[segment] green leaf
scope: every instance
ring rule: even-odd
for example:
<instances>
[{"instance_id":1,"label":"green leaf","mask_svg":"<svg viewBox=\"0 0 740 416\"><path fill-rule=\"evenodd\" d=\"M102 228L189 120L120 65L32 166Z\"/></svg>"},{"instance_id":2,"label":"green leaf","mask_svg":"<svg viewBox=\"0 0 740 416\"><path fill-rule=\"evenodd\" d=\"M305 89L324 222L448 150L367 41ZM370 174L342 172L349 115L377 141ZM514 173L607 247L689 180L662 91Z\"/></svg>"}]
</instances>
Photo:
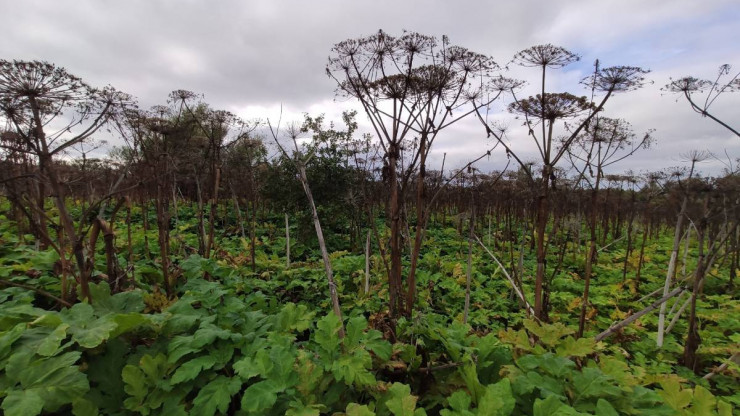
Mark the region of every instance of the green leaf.
<instances>
[{"instance_id":1,"label":"green leaf","mask_svg":"<svg viewBox=\"0 0 740 416\"><path fill-rule=\"evenodd\" d=\"M36 353L42 356L51 356L56 354L62 341L66 338L67 334L68 324L61 324L40 343Z\"/></svg>"},{"instance_id":2,"label":"green leaf","mask_svg":"<svg viewBox=\"0 0 740 416\"><path fill-rule=\"evenodd\" d=\"M277 400L277 394L281 392L281 389L269 380L264 380L251 385L245 390L241 403L241 409L245 411L258 412L271 408Z\"/></svg>"},{"instance_id":3,"label":"green leaf","mask_svg":"<svg viewBox=\"0 0 740 416\"><path fill-rule=\"evenodd\" d=\"M136 328L145 323L150 321L148 316L138 313L123 313L112 315L112 321L116 324L116 328L109 334L109 338L115 338Z\"/></svg>"},{"instance_id":4,"label":"green leaf","mask_svg":"<svg viewBox=\"0 0 740 416\"><path fill-rule=\"evenodd\" d=\"M240 390L241 386L241 380L220 375L201 389L197 396L193 401L193 406L191 413L197 415L203 415L210 416L214 415L217 411L221 413L226 413L232 396Z\"/></svg>"},{"instance_id":5,"label":"green leaf","mask_svg":"<svg viewBox=\"0 0 740 416\"><path fill-rule=\"evenodd\" d=\"M293 303L287 303L276 317L277 324L276 327L285 332L292 331L304 331L310 327L315 313L308 311L308 307L304 305L297 305Z\"/></svg>"},{"instance_id":6,"label":"green leaf","mask_svg":"<svg viewBox=\"0 0 740 416\"><path fill-rule=\"evenodd\" d=\"M596 406L596 416L619 416L618 412L614 408L608 401L603 399L599 399Z\"/></svg>"},{"instance_id":7,"label":"green leaf","mask_svg":"<svg viewBox=\"0 0 740 416\"><path fill-rule=\"evenodd\" d=\"M657 393L664 399L665 403L674 409L680 411L688 406L691 402L692 398L692 394L691 390L682 390L679 382L674 379L668 379L661 382L662 390Z\"/></svg>"},{"instance_id":8,"label":"green leaf","mask_svg":"<svg viewBox=\"0 0 740 416\"><path fill-rule=\"evenodd\" d=\"M55 357L44 358L30 362L19 374L21 386L26 392L33 392L43 399L45 410L52 412L57 410L60 406L71 403L76 399L83 396L89 389L89 384L87 378L75 364L80 356L80 352L69 352Z\"/></svg>"},{"instance_id":9,"label":"green leaf","mask_svg":"<svg viewBox=\"0 0 740 416\"><path fill-rule=\"evenodd\" d=\"M258 365L254 358L250 357L245 357L240 360L236 361L233 365L234 371L245 381L252 377L262 374L263 369Z\"/></svg>"},{"instance_id":10,"label":"green leaf","mask_svg":"<svg viewBox=\"0 0 740 416\"><path fill-rule=\"evenodd\" d=\"M472 395L473 402L478 404L485 393L485 387L480 382L478 378L475 364L469 360L463 366L458 368L458 372L461 376Z\"/></svg>"},{"instance_id":11,"label":"green leaf","mask_svg":"<svg viewBox=\"0 0 740 416\"><path fill-rule=\"evenodd\" d=\"M572 416L583 415L571 407L560 401L560 399L556 396L552 395L544 399L536 399L533 408L533 416Z\"/></svg>"},{"instance_id":12,"label":"green leaf","mask_svg":"<svg viewBox=\"0 0 740 416\"><path fill-rule=\"evenodd\" d=\"M449 406L453 409L459 412L466 411L470 408L472 401L471 397L467 393L463 391L456 391L447 399Z\"/></svg>"},{"instance_id":13,"label":"green leaf","mask_svg":"<svg viewBox=\"0 0 740 416\"><path fill-rule=\"evenodd\" d=\"M526 329L536 336L544 345L551 347L555 346L560 342L560 338L574 333L574 331L561 323L549 324L540 324L532 320L525 320L523 323Z\"/></svg>"},{"instance_id":14,"label":"green leaf","mask_svg":"<svg viewBox=\"0 0 740 416\"><path fill-rule=\"evenodd\" d=\"M418 399L417 397L410 394L410 387L407 385L395 382L388 390L390 397L385 403L388 408L394 416L415 416L416 403Z\"/></svg>"},{"instance_id":15,"label":"green leaf","mask_svg":"<svg viewBox=\"0 0 740 416\"><path fill-rule=\"evenodd\" d=\"M352 354L344 354L334 361L331 368L331 372L338 381L344 380L347 385L355 384L359 386L367 386L375 384L375 377L368 370L372 364L370 354L363 350L359 350Z\"/></svg>"},{"instance_id":16,"label":"green leaf","mask_svg":"<svg viewBox=\"0 0 740 416\"><path fill-rule=\"evenodd\" d=\"M5 398L2 404L2 408L6 416L34 416L40 414L43 408L44 402L41 396L34 390L11 390Z\"/></svg>"},{"instance_id":17,"label":"green leaf","mask_svg":"<svg viewBox=\"0 0 740 416\"><path fill-rule=\"evenodd\" d=\"M726 402L720 400L717 405L718 411L718 415L721 416L732 416L732 405Z\"/></svg>"},{"instance_id":18,"label":"green leaf","mask_svg":"<svg viewBox=\"0 0 740 416\"><path fill-rule=\"evenodd\" d=\"M122 371L122 379L125 384L124 391L136 399L143 400L146 396L148 392L148 384L145 376L142 370L136 366L132 365L126 365Z\"/></svg>"},{"instance_id":19,"label":"green leaf","mask_svg":"<svg viewBox=\"0 0 740 416\"><path fill-rule=\"evenodd\" d=\"M367 405L360 405L356 403L351 403L347 405L345 413L346 413L346 416L375 416L376 413L369 409Z\"/></svg>"},{"instance_id":20,"label":"green leaf","mask_svg":"<svg viewBox=\"0 0 740 416\"><path fill-rule=\"evenodd\" d=\"M363 335L364 330L367 328L367 322L364 316L356 316L350 318L347 323L345 332L345 336L343 341L346 349L350 350L358 346Z\"/></svg>"},{"instance_id":21,"label":"green leaf","mask_svg":"<svg viewBox=\"0 0 740 416\"><path fill-rule=\"evenodd\" d=\"M580 338L576 341L573 337L569 336L565 338L557 349L557 355L564 357L584 357L593 353L596 343L592 338Z\"/></svg>"},{"instance_id":22,"label":"green leaf","mask_svg":"<svg viewBox=\"0 0 740 416\"><path fill-rule=\"evenodd\" d=\"M72 412L74 416L97 416L99 413L98 407L94 403L87 399L83 398L78 398L72 402Z\"/></svg>"},{"instance_id":23,"label":"green leaf","mask_svg":"<svg viewBox=\"0 0 740 416\"><path fill-rule=\"evenodd\" d=\"M341 341L339 337L339 332L341 327L341 323L336 315L331 313L321 318L317 323L317 329L314 334L314 340L327 354L327 359L330 359L336 355Z\"/></svg>"},{"instance_id":24,"label":"green leaf","mask_svg":"<svg viewBox=\"0 0 740 416\"><path fill-rule=\"evenodd\" d=\"M717 402L716 398L709 391L703 387L698 384L694 389L691 410L695 415L708 415L712 413L715 409Z\"/></svg>"},{"instance_id":25,"label":"green leaf","mask_svg":"<svg viewBox=\"0 0 740 416\"><path fill-rule=\"evenodd\" d=\"M364 345L367 350L371 351L379 358L385 361L389 360L392 354L392 345L386 340L382 338L382 332L375 330L369 330L365 333L361 344Z\"/></svg>"},{"instance_id":26,"label":"green leaf","mask_svg":"<svg viewBox=\"0 0 740 416\"><path fill-rule=\"evenodd\" d=\"M27 326L25 323L20 323L14 326L10 330L3 332L0 336L0 359L2 359L10 353L11 349L13 343L21 337Z\"/></svg>"},{"instance_id":27,"label":"green leaf","mask_svg":"<svg viewBox=\"0 0 740 416\"><path fill-rule=\"evenodd\" d=\"M116 329L117 325L112 319L110 314L97 319L94 318L94 311L92 306L86 303L78 303L68 310L62 312L63 320L70 325L69 331L72 335L73 340L77 342L82 348L94 348L101 344L104 340L108 339L112 331Z\"/></svg>"},{"instance_id":28,"label":"green leaf","mask_svg":"<svg viewBox=\"0 0 740 416\"><path fill-rule=\"evenodd\" d=\"M505 416L510 415L514 408L515 402L509 379L505 378L497 383L487 386L485 392L478 405L478 414L496 416Z\"/></svg>"},{"instance_id":29,"label":"green leaf","mask_svg":"<svg viewBox=\"0 0 740 416\"><path fill-rule=\"evenodd\" d=\"M172 385L195 379L202 371L213 367L216 363L216 358L207 354L206 356L202 356L186 362L179 367L175 372L170 381Z\"/></svg>"},{"instance_id":30,"label":"green leaf","mask_svg":"<svg viewBox=\"0 0 740 416\"><path fill-rule=\"evenodd\" d=\"M599 370L592 368L583 368L581 374L576 374L573 378L573 384L575 388L576 394L573 401L574 405L588 398L595 397L611 397L621 395L621 389L612 383L613 379Z\"/></svg>"}]
</instances>

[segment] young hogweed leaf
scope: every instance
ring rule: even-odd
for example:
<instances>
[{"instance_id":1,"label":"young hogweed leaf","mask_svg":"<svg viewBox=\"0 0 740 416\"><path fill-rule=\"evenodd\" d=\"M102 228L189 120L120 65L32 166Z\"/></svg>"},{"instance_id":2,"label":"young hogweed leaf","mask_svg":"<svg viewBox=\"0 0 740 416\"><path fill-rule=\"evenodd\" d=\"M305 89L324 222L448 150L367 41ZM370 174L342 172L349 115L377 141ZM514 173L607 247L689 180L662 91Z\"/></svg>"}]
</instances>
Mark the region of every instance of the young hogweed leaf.
<instances>
[{"instance_id":1,"label":"young hogweed leaf","mask_svg":"<svg viewBox=\"0 0 740 416\"><path fill-rule=\"evenodd\" d=\"M359 344L364 331L367 327L367 321L364 316L357 316L349 318L346 328L346 332L345 337L343 341L345 348L348 351L356 348Z\"/></svg>"},{"instance_id":2,"label":"young hogweed leaf","mask_svg":"<svg viewBox=\"0 0 740 416\"><path fill-rule=\"evenodd\" d=\"M341 323L336 315L332 314L328 314L319 320L317 324L317 329L314 334L314 339L324 351L328 357L325 358L330 359L336 355L341 341L339 337L339 332L341 327Z\"/></svg>"},{"instance_id":3,"label":"young hogweed leaf","mask_svg":"<svg viewBox=\"0 0 740 416\"><path fill-rule=\"evenodd\" d=\"M472 402L471 397L464 391L460 390L453 393L447 400L448 403L452 410L446 409L441 410L440 413L441 416L475 416L469 409Z\"/></svg>"},{"instance_id":4,"label":"young hogweed leaf","mask_svg":"<svg viewBox=\"0 0 740 416\"><path fill-rule=\"evenodd\" d=\"M494 384L487 386L485 392L478 405L478 414L482 415L501 416L509 416L514 409L515 402L509 378L505 378Z\"/></svg>"},{"instance_id":5,"label":"young hogweed leaf","mask_svg":"<svg viewBox=\"0 0 740 416\"><path fill-rule=\"evenodd\" d=\"M609 402L603 399L598 399L596 406L596 416L619 416L619 414Z\"/></svg>"},{"instance_id":6,"label":"young hogweed leaf","mask_svg":"<svg viewBox=\"0 0 740 416\"><path fill-rule=\"evenodd\" d=\"M388 408L394 416L417 416L426 415L425 409L416 409L417 397L410 394L410 386L396 382L389 388L388 393L390 397L385 403Z\"/></svg>"},{"instance_id":7,"label":"young hogweed leaf","mask_svg":"<svg viewBox=\"0 0 740 416\"><path fill-rule=\"evenodd\" d=\"M27 323L19 323L8 330L0 334L0 359L4 359L11 351L12 344L21 337L23 333L27 327Z\"/></svg>"},{"instance_id":8,"label":"young hogweed leaf","mask_svg":"<svg viewBox=\"0 0 740 416\"><path fill-rule=\"evenodd\" d=\"M375 330L368 330L364 335L364 337L361 343L367 350L371 351L379 358L386 361L390 359L392 352L392 345L386 340L382 338L382 332Z\"/></svg>"},{"instance_id":9,"label":"young hogweed leaf","mask_svg":"<svg viewBox=\"0 0 740 416\"><path fill-rule=\"evenodd\" d=\"M594 352L595 342L592 338L580 338L576 340L572 337L568 335L556 349L557 355L563 357L584 357Z\"/></svg>"},{"instance_id":10,"label":"young hogweed leaf","mask_svg":"<svg viewBox=\"0 0 740 416\"><path fill-rule=\"evenodd\" d=\"M216 363L216 358L210 355L205 355L183 363L175 372L170 381L172 385L195 379L202 371L212 368Z\"/></svg>"},{"instance_id":11,"label":"young hogweed leaf","mask_svg":"<svg viewBox=\"0 0 740 416\"><path fill-rule=\"evenodd\" d=\"M4 399L2 404L2 408L6 416L34 416L40 414L43 408L44 402L41 396L34 390L11 390Z\"/></svg>"},{"instance_id":12,"label":"young hogweed leaf","mask_svg":"<svg viewBox=\"0 0 740 416\"><path fill-rule=\"evenodd\" d=\"M222 414L226 413L232 396L240 390L242 382L237 378L230 378L220 375L213 380L201 389L197 396L193 401L193 406L191 410L191 414L210 416L214 415L217 411Z\"/></svg>"},{"instance_id":13,"label":"young hogweed leaf","mask_svg":"<svg viewBox=\"0 0 740 416\"><path fill-rule=\"evenodd\" d=\"M292 331L304 331L309 328L315 314L314 312L308 312L308 308L304 305L297 305L293 303L287 303L276 317L277 324L276 327L285 332Z\"/></svg>"},{"instance_id":14,"label":"young hogweed leaf","mask_svg":"<svg viewBox=\"0 0 740 416\"><path fill-rule=\"evenodd\" d=\"M52 356L56 354L59 349L61 343L67 336L67 330L70 326L67 324L60 324L56 329L43 340L42 340L37 349L37 353L42 356Z\"/></svg>"},{"instance_id":15,"label":"young hogweed leaf","mask_svg":"<svg viewBox=\"0 0 740 416\"><path fill-rule=\"evenodd\" d=\"M254 413L261 412L272 407L277 400L277 394L282 391L279 386L276 386L271 380L264 380L251 385L245 390L241 403L241 408L243 411L254 412Z\"/></svg>"},{"instance_id":16,"label":"young hogweed leaf","mask_svg":"<svg viewBox=\"0 0 740 416\"><path fill-rule=\"evenodd\" d=\"M79 398L74 400L72 404L72 414L75 416L97 416L100 414L97 406L91 401L87 399L83 398Z\"/></svg>"},{"instance_id":17,"label":"young hogweed leaf","mask_svg":"<svg viewBox=\"0 0 740 416\"><path fill-rule=\"evenodd\" d=\"M691 410L695 415L709 415L714 412L717 402L716 398L708 390L698 384L694 389Z\"/></svg>"},{"instance_id":18,"label":"young hogweed leaf","mask_svg":"<svg viewBox=\"0 0 740 416\"><path fill-rule=\"evenodd\" d=\"M621 388L613 383L613 379L599 370L592 368L583 368L582 372L573 376L573 382L576 393L573 402L574 406L579 403L591 397L615 397L621 395Z\"/></svg>"},{"instance_id":19,"label":"young hogweed leaf","mask_svg":"<svg viewBox=\"0 0 740 416\"><path fill-rule=\"evenodd\" d=\"M682 390L679 382L673 379L667 379L661 382L662 391L657 392L670 407L678 411L680 411L690 405L692 400L692 393L690 389Z\"/></svg>"},{"instance_id":20,"label":"young hogweed leaf","mask_svg":"<svg viewBox=\"0 0 740 416\"><path fill-rule=\"evenodd\" d=\"M556 396L552 395L543 400L539 399L536 399L533 407L533 416L565 416L586 415L581 413L564 403Z\"/></svg>"},{"instance_id":21,"label":"young hogweed leaf","mask_svg":"<svg viewBox=\"0 0 740 416\"><path fill-rule=\"evenodd\" d=\"M93 307L89 304L85 303L79 303L67 310L62 311L61 315L64 322L70 325L69 331L72 335L72 339L78 343L82 348L95 348L109 338L111 333L119 326L114 321L112 315L107 315L95 319Z\"/></svg>"},{"instance_id":22,"label":"young hogweed leaf","mask_svg":"<svg viewBox=\"0 0 740 416\"><path fill-rule=\"evenodd\" d=\"M524 320L524 327L537 337L545 345L549 347L553 347L559 343L562 337L573 334L573 330L568 328L561 323L551 324L544 324L542 325L532 320Z\"/></svg>"},{"instance_id":23,"label":"young hogweed leaf","mask_svg":"<svg viewBox=\"0 0 740 416\"><path fill-rule=\"evenodd\" d=\"M363 350L359 350L352 354L346 354L339 357L334 363L331 369L332 373L338 381L344 380L347 385L353 384L357 386L371 386L375 384L376 380L374 376L369 370L372 366L372 361L369 353Z\"/></svg>"},{"instance_id":24,"label":"young hogweed leaf","mask_svg":"<svg viewBox=\"0 0 740 416\"><path fill-rule=\"evenodd\" d=\"M8 415L21 410L28 411L38 408L38 398L41 399L43 409L50 412L56 411L60 407L84 395L89 389L89 384L86 377L75 364L81 356L81 352L69 352L55 357L43 358L31 362L33 353L29 349L27 353L16 353L10 358L6 367L7 377L11 380L11 387L8 391L8 395L3 403L3 408ZM17 392L12 387L16 382L20 382L21 391Z\"/></svg>"},{"instance_id":25,"label":"young hogweed leaf","mask_svg":"<svg viewBox=\"0 0 740 416\"><path fill-rule=\"evenodd\" d=\"M347 405L345 413L346 413L346 416L374 416L377 414L370 410L367 405L362 405L355 403L351 403Z\"/></svg>"}]
</instances>

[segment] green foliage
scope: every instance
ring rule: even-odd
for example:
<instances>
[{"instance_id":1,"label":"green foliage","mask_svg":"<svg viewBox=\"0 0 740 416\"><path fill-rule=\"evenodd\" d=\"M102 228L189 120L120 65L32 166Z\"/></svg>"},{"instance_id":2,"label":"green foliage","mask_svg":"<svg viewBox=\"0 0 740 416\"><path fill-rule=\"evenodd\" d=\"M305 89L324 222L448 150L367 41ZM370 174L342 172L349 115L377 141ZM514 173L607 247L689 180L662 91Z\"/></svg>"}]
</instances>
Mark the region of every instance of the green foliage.
<instances>
[{"instance_id":1,"label":"green foliage","mask_svg":"<svg viewBox=\"0 0 740 416\"><path fill-rule=\"evenodd\" d=\"M363 293L364 256L341 250L331 255L345 318L343 323L331 311L325 277L317 252L305 243L299 260L286 270L280 233L282 214L269 214L257 224L256 271L252 272L248 255L251 241L223 234L218 241L218 253L211 258L173 254L173 271L179 275L175 298L167 298L157 287L162 272L158 258L146 259L141 226L133 223L135 286L113 295L107 282L91 284L92 304L80 303L57 310L53 301L29 289L3 286L0 290L0 408L7 415L66 414L315 415L384 416L438 414L445 416L496 415L730 415L740 403L736 393L738 367L733 365L708 382L679 366L685 323L679 322L661 350L654 346L655 316L646 316L611 339L596 344L591 336L646 304L638 297L662 286L662 279L649 264L640 292L633 293L629 282L621 283L622 246L600 253L590 302L594 311L585 336L577 339L572 323L577 319L582 282L575 275L580 263L566 258L563 272L552 279L553 324L530 321L510 296L508 283L483 253L474 251L471 308L468 324L462 323L467 242L452 228L431 228L424 243L418 271L419 303L413 317L398 319L392 337L386 307L387 291L382 260L376 253L371 259L371 293ZM703 344L700 354L706 364L725 361L740 344L737 300L709 280L698 306ZM0 223L0 278L59 294L60 284L52 269L57 258L52 251L36 251L7 232L7 224ZM178 232L187 245L197 245L193 206L181 206ZM663 257L660 240L648 250L648 256ZM509 242L502 240L499 253L505 260ZM156 230L148 230L149 243L157 240ZM532 293L529 279L525 275L525 293ZM529 252L524 267L534 266ZM387 232L380 221L376 224L381 234Z\"/></svg>"}]
</instances>

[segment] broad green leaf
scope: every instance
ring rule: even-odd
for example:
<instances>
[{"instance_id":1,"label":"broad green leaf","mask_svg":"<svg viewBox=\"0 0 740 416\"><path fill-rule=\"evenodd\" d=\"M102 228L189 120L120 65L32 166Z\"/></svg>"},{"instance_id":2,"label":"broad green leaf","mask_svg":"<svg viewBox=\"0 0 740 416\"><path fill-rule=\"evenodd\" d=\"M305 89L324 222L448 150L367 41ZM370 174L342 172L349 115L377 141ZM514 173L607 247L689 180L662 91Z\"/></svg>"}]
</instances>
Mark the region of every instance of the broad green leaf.
<instances>
[{"instance_id":1,"label":"broad green leaf","mask_svg":"<svg viewBox=\"0 0 740 416\"><path fill-rule=\"evenodd\" d=\"M71 403L76 399L83 396L89 389L89 384L86 377L75 364L80 357L80 352L70 352L54 357L44 358L31 362L20 375L21 387L28 392L33 392L42 398L45 410L52 412L57 410L60 406Z\"/></svg>"},{"instance_id":2,"label":"broad green leaf","mask_svg":"<svg viewBox=\"0 0 740 416\"><path fill-rule=\"evenodd\" d=\"M479 414L495 416L505 416L510 415L515 405L515 401L511 387L509 378L504 378L497 383L487 386L485 392L478 405L478 410Z\"/></svg>"},{"instance_id":3,"label":"broad green leaf","mask_svg":"<svg viewBox=\"0 0 740 416\"><path fill-rule=\"evenodd\" d=\"M282 391L269 380L263 380L249 386L244 392L241 403L241 409L245 411L256 412L261 412L272 407L277 400L277 394Z\"/></svg>"},{"instance_id":4,"label":"broad green leaf","mask_svg":"<svg viewBox=\"0 0 740 416\"><path fill-rule=\"evenodd\" d=\"M597 397L611 397L621 395L621 389L613 384L611 377L594 368L583 368L581 373L577 374L573 377L573 383L576 393L573 401L574 405L588 398Z\"/></svg>"},{"instance_id":5,"label":"broad green leaf","mask_svg":"<svg viewBox=\"0 0 740 416\"><path fill-rule=\"evenodd\" d=\"M392 352L392 345L386 340L382 338L382 332L375 330L368 330L364 335L364 337L361 343L367 350L371 351L379 358L386 361L390 359Z\"/></svg>"},{"instance_id":6,"label":"broad green leaf","mask_svg":"<svg viewBox=\"0 0 740 416\"><path fill-rule=\"evenodd\" d=\"M471 362L467 362L466 364L458 368L458 372L462 377L468 389L472 394L472 398L474 403L478 404L485 393L485 387L480 382L477 375L475 364Z\"/></svg>"},{"instance_id":7,"label":"broad green leaf","mask_svg":"<svg viewBox=\"0 0 740 416\"><path fill-rule=\"evenodd\" d=\"M68 324L60 324L55 330L40 343L38 348L37 353L42 356L51 356L55 354L59 349L61 342L65 339L67 335L66 333L69 326Z\"/></svg>"},{"instance_id":8,"label":"broad green leaf","mask_svg":"<svg viewBox=\"0 0 740 416\"><path fill-rule=\"evenodd\" d=\"M367 328L367 322L364 316L356 316L350 318L347 323L345 331L345 336L343 342L346 349L350 350L358 346L363 335L363 331Z\"/></svg>"},{"instance_id":9,"label":"broad green leaf","mask_svg":"<svg viewBox=\"0 0 740 416\"><path fill-rule=\"evenodd\" d=\"M245 381L252 377L262 374L263 369L259 366L254 358L250 357L245 357L233 363L233 368L236 373Z\"/></svg>"},{"instance_id":10,"label":"broad green leaf","mask_svg":"<svg viewBox=\"0 0 740 416\"><path fill-rule=\"evenodd\" d=\"M673 379L667 379L660 383L663 389L657 393L666 401L664 402L677 411L679 411L687 407L688 407L692 399L692 392L689 390L682 390L679 382Z\"/></svg>"},{"instance_id":11,"label":"broad green leaf","mask_svg":"<svg viewBox=\"0 0 740 416\"><path fill-rule=\"evenodd\" d=\"M355 384L359 386L367 386L375 384L375 377L367 370L372 366L370 354L363 350L359 350L352 354L343 354L332 364L331 371L338 381L343 381L348 385Z\"/></svg>"},{"instance_id":12,"label":"broad green leaf","mask_svg":"<svg viewBox=\"0 0 740 416\"><path fill-rule=\"evenodd\" d=\"M285 416L320 416L321 413L319 409L311 407L302 407L298 408L292 407L286 411Z\"/></svg>"},{"instance_id":13,"label":"broad green leaf","mask_svg":"<svg viewBox=\"0 0 740 416\"><path fill-rule=\"evenodd\" d=\"M533 416L570 416L587 415L577 411L561 401L555 396L549 396L545 399L536 399L533 408Z\"/></svg>"},{"instance_id":14,"label":"broad green leaf","mask_svg":"<svg viewBox=\"0 0 740 416\"><path fill-rule=\"evenodd\" d=\"M191 413L197 415L211 416L218 412L225 414L231 400L231 397L239 391L241 387L241 381L237 378L230 378L220 375L203 387L193 401L193 406Z\"/></svg>"},{"instance_id":15,"label":"broad green leaf","mask_svg":"<svg viewBox=\"0 0 740 416\"><path fill-rule=\"evenodd\" d=\"M422 409L416 409L417 397L410 394L410 386L396 382L389 388L388 393L390 397L385 403L388 408L394 416L417 416L420 414L426 414L417 411Z\"/></svg>"},{"instance_id":16,"label":"broad green leaf","mask_svg":"<svg viewBox=\"0 0 740 416\"><path fill-rule=\"evenodd\" d=\"M61 324L62 320L58 313L47 313L34 320L31 324L33 326L43 326L51 328L55 328Z\"/></svg>"},{"instance_id":17,"label":"broad green leaf","mask_svg":"<svg viewBox=\"0 0 740 416\"><path fill-rule=\"evenodd\" d=\"M3 400L2 407L6 416L34 416L40 414L43 408L44 402L41 396L34 390L11 390Z\"/></svg>"},{"instance_id":18,"label":"broad green leaf","mask_svg":"<svg viewBox=\"0 0 740 416\"><path fill-rule=\"evenodd\" d=\"M449 406L456 411L459 412L467 411L470 407L472 400L470 396L466 392L462 391L455 391L447 400Z\"/></svg>"},{"instance_id":19,"label":"broad green leaf","mask_svg":"<svg viewBox=\"0 0 740 416\"><path fill-rule=\"evenodd\" d=\"M304 331L310 327L315 313L313 312L309 312L307 306L303 305L297 305L293 303L287 303L276 317L277 324L277 328L285 332L292 331Z\"/></svg>"},{"instance_id":20,"label":"broad green leaf","mask_svg":"<svg viewBox=\"0 0 740 416\"><path fill-rule=\"evenodd\" d=\"M206 356L202 356L186 362L181 365L174 373L170 381L173 385L194 379L204 370L209 369L214 366L216 362L216 358L207 354Z\"/></svg>"},{"instance_id":21,"label":"broad green leaf","mask_svg":"<svg viewBox=\"0 0 740 416\"><path fill-rule=\"evenodd\" d=\"M345 413L346 413L346 416L375 416L376 413L369 409L367 405L360 405L356 403L351 403L347 405Z\"/></svg>"},{"instance_id":22,"label":"broad green leaf","mask_svg":"<svg viewBox=\"0 0 740 416\"><path fill-rule=\"evenodd\" d=\"M717 402L716 398L709 391L703 387L698 384L694 389L691 410L695 415L708 415L712 413L715 409Z\"/></svg>"},{"instance_id":23,"label":"broad green leaf","mask_svg":"<svg viewBox=\"0 0 740 416\"><path fill-rule=\"evenodd\" d=\"M10 330L3 332L0 336L0 359L2 359L8 355L11 351L12 344L21 337L27 326L25 323L20 323L14 326Z\"/></svg>"},{"instance_id":24,"label":"broad green leaf","mask_svg":"<svg viewBox=\"0 0 740 416\"><path fill-rule=\"evenodd\" d=\"M341 323L336 315L330 313L319 320L317 324L317 329L314 334L314 339L328 355L327 360L335 356L341 341L339 337L339 332L341 327Z\"/></svg>"},{"instance_id":25,"label":"broad green leaf","mask_svg":"<svg viewBox=\"0 0 740 416\"><path fill-rule=\"evenodd\" d=\"M718 409L718 415L721 416L732 416L732 405L724 401L720 400L717 405Z\"/></svg>"},{"instance_id":26,"label":"broad green leaf","mask_svg":"<svg viewBox=\"0 0 740 416\"><path fill-rule=\"evenodd\" d=\"M614 408L608 401L603 399L598 399L596 407L596 416L619 416L618 412Z\"/></svg>"},{"instance_id":27,"label":"broad green leaf","mask_svg":"<svg viewBox=\"0 0 740 416\"><path fill-rule=\"evenodd\" d=\"M143 324L150 321L148 316L138 313L123 313L112 315L112 321L116 324L116 328L110 333L110 338L115 338L134 329Z\"/></svg>"},{"instance_id":28,"label":"broad green leaf","mask_svg":"<svg viewBox=\"0 0 740 416\"><path fill-rule=\"evenodd\" d=\"M116 329L117 325L112 319L110 314L96 319L94 316L94 311L92 306L86 303L78 303L68 310L62 312L63 321L70 325L69 331L74 341L84 348L94 348L101 344L104 340L108 339L112 331Z\"/></svg>"},{"instance_id":29,"label":"broad green leaf","mask_svg":"<svg viewBox=\"0 0 740 416\"><path fill-rule=\"evenodd\" d=\"M532 320L525 320L523 323L526 329L536 336L544 345L551 347L557 345L562 337L573 334L575 332L561 323L549 324L540 324Z\"/></svg>"},{"instance_id":30,"label":"broad green leaf","mask_svg":"<svg viewBox=\"0 0 740 416\"><path fill-rule=\"evenodd\" d=\"M148 394L148 383L144 374L138 366L130 365L126 365L122 371L122 379L125 384L124 391L133 397L133 398L141 400Z\"/></svg>"},{"instance_id":31,"label":"broad green leaf","mask_svg":"<svg viewBox=\"0 0 740 416\"><path fill-rule=\"evenodd\" d=\"M580 338L576 340L572 337L568 335L556 349L558 355L562 357L584 357L593 353L596 343L592 338Z\"/></svg>"},{"instance_id":32,"label":"broad green leaf","mask_svg":"<svg viewBox=\"0 0 740 416\"><path fill-rule=\"evenodd\" d=\"M98 407L91 401L87 399L83 398L77 398L72 403L72 412L74 416L97 416L99 413Z\"/></svg>"}]
</instances>

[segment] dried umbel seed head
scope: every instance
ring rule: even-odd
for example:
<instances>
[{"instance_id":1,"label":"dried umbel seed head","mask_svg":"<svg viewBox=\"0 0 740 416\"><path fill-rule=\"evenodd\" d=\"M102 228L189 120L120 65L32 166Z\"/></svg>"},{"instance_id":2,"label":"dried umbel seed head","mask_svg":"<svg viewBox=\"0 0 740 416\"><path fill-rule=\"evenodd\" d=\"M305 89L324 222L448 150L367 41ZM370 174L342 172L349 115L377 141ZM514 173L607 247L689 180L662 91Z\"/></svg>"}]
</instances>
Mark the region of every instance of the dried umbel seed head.
<instances>
[{"instance_id":1,"label":"dried umbel seed head","mask_svg":"<svg viewBox=\"0 0 740 416\"><path fill-rule=\"evenodd\" d=\"M607 92L622 92L636 90L643 86L645 82L645 75L651 71L637 67L627 66L614 66L600 69L595 73L585 78L580 82L584 85L593 88L598 91Z\"/></svg>"},{"instance_id":2,"label":"dried umbel seed head","mask_svg":"<svg viewBox=\"0 0 740 416\"><path fill-rule=\"evenodd\" d=\"M580 114L593 108L593 106L586 97L578 97L568 93L547 93L543 96L539 94L536 96L514 102L509 105L509 111L522 114L528 117L541 118L552 121L556 119L572 118Z\"/></svg>"},{"instance_id":3,"label":"dried umbel seed head","mask_svg":"<svg viewBox=\"0 0 740 416\"><path fill-rule=\"evenodd\" d=\"M532 46L517 53L514 57L511 62L521 66L530 67L538 67L561 68L579 60L579 56L561 47L550 44Z\"/></svg>"}]
</instances>

